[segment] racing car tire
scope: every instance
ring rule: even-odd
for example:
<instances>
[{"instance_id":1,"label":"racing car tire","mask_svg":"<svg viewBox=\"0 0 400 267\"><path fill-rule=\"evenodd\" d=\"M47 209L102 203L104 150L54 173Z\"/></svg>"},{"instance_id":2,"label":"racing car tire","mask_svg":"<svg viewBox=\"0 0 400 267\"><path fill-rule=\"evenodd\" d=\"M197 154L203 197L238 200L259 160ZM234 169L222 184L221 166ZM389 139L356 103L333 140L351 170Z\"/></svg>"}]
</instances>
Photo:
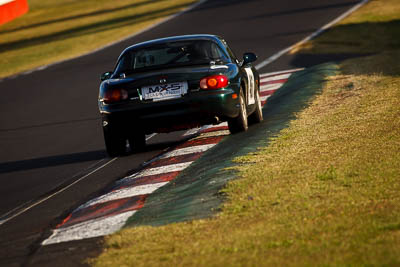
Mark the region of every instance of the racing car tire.
<instances>
[{"instance_id":1,"label":"racing car tire","mask_svg":"<svg viewBox=\"0 0 400 267\"><path fill-rule=\"evenodd\" d=\"M263 122L263 117L261 101L259 93L259 92L256 88L255 99L256 108L255 110L248 118L249 123L251 124L260 123L262 120Z\"/></svg>"},{"instance_id":2,"label":"racing car tire","mask_svg":"<svg viewBox=\"0 0 400 267\"><path fill-rule=\"evenodd\" d=\"M239 114L236 118L230 119L228 121L228 125L229 131L233 134L240 132L247 131L248 127L247 108L243 92L243 90L240 91L239 100Z\"/></svg>"},{"instance_id":3,"label":"racing car tire","mask_svg":"<svg viewBox=\"0 0 400 267\"><path fill-rule=\"evenodd\" d=\"M116 157L125 154L126 150L126 138L118 131L117 130L110 127L106 127L108 128L103 128L104 138L106 149L107 152L110 157Z\"/></svg>"}]
</instances>

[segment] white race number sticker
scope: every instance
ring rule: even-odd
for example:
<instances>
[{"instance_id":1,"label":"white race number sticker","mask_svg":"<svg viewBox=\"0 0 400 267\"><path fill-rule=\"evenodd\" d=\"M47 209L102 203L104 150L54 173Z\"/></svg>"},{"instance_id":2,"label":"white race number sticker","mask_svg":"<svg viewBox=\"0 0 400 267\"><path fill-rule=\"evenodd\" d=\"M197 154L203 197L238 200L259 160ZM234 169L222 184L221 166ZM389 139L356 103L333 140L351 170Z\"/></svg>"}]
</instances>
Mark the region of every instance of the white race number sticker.
<instances>
[{"instance_id":1,"label":"white race number sticker","mask_svg":"<svg viewBox=\"0 0 400 267\"><path fill-rule=\"evenodd\" d=\"M248 96L248 104L254 104L255 102L255 83L254 76L253 72L251 68L245 68L246 74L247 72L248 82L248 88L247 92Z\"/></svg>"}]
</instances>

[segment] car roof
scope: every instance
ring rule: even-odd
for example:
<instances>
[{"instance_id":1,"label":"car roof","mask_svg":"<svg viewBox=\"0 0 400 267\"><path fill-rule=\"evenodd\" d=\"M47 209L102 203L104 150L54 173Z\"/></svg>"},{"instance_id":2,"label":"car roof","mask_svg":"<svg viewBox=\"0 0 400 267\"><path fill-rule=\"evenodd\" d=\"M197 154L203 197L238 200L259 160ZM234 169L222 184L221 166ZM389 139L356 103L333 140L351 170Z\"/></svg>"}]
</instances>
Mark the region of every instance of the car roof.
<instances>
[{"instance_id":1,"label":"car roof","mask_svg":"<svg viewBox=\"0 0 400 267\"><path fill-rule=\"evenodd\" d=\"M218 43L220 43L220 37L216 36L217 35L203 34L194 34L190 35L186 35L174 36L163 38L156 39L143 42L130 46L125 49L122 54L126 51L128 50L135 49L142 47L144 47L168 42L181 41L188 41L205 40L209 40L214 41Z\"/></svg>"}]
</instances>

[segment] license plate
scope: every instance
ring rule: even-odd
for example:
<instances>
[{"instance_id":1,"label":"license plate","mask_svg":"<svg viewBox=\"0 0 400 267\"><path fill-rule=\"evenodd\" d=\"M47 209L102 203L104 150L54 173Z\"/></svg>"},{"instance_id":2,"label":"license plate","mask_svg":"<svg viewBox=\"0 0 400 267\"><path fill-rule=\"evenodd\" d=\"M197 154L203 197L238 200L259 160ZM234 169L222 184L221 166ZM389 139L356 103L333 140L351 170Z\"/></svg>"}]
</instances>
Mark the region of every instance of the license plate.
<instances>
[{"instance_id":1,"label":"license plate","mask_svg":"<svg viewBox=\"0 0 400 267\"><path fill-rule=\"evenodd\" d=\"M187 82L178 82L174 83L164 84L142 87L142 96L144 100L148 100L152 99L154 101L159 101L171 99L178 98L182 97L182 95L186 94L188 90L188 86Z\"/></svg>"}]
</instances>

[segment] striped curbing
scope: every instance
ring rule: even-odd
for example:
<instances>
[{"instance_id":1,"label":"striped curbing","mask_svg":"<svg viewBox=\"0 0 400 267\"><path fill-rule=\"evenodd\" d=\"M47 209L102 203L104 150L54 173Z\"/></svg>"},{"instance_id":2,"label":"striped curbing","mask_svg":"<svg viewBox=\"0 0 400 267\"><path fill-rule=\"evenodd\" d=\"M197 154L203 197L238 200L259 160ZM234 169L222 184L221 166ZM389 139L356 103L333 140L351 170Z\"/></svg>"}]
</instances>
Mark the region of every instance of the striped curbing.
<instances>
[{"instance_id":1,"label":"striped curbing","mask_svg":"<svg viewBox=\"0 0 400 267\"><path fill-rule=\"evenodd\" d=\"M89 207L94 205L111 201L126 198L130 198L136 196L145 195L150 194L159 188L163 186L169 182L167 181L165 182L160 182L152 184L148 184L140 185L133 187L122 188L117 190L112 191L108 193L91 200L77 208L75 211L78 211Z\"/></svg>"},{"instance_id":2,"label":"striped curbing","mask_svg":"<svg viewBox=\"0 0 400 267\"><path fill-rule=\"evenodd\" d=\"M94 220L84 222L68 227L61 227L54 230L52 234L49 238L42 242L42 245L47 245L65 242L74 240L78 240L96 237L102 236L114 233L122 228L129 217L130 217L137 211L130 211L110 217L94 219Z\"/></svg>"},{"instance_id":3,"label":"striped curbing","mask_svg":"<svg viewBox=\"0 0 400 267\"><path fill-rule=\"evenodd\" d=\"M287 70L278 72L263 74L260 75L260 99L263 106L266 104L268 98L286 83L287 81L293 73L301 70L303 69L295 69L291 70Z\"/></svg>"}]
</instances>

